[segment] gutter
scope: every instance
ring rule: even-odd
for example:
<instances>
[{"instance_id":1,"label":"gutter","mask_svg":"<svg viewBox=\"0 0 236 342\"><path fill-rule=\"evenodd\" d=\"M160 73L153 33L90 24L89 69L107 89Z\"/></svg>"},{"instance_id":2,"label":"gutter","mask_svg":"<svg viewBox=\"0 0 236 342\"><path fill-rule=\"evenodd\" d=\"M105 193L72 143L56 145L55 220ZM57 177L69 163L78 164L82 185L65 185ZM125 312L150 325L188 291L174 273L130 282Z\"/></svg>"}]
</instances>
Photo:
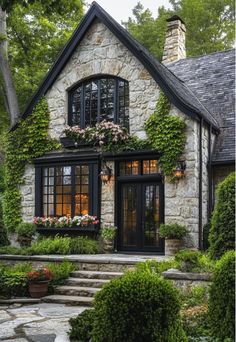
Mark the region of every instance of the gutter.
<instances>
[{"instance_id":1,"label":"gutter","mask_svg":"<svg viewBox=\"0 0 236 342\"><path fill-rule=\"evenodd\" d=\"M212 133L212 126L211 124L208 128L208 166L207 164L208 172L208 223L209 221L211 216L212 208L212 203L213 205L212 198L212 180L213 182L212 175L212 152L211 154L212 147L212 143L211 139Z\"/></svg>"},{"instance_id":2,"label":"gutter","mask_svg":"<svg viewBox=\"0 0 236 342\"><path fill-rule=\"evenodd\" d=\"M202 132L203 122L203 118L200 119L199 130L199 236L198 247L201 251L202 249Z\"/></svg>"}]
</instances>

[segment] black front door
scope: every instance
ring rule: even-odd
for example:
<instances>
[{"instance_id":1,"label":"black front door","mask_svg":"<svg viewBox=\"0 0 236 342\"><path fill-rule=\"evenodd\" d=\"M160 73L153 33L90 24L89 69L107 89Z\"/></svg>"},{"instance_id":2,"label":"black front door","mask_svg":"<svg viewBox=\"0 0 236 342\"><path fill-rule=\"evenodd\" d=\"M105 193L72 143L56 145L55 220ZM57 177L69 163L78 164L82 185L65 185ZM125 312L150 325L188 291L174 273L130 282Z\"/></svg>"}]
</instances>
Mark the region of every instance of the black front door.
<instances>
[{"instance_id":1,"label":"black front door","mask_svg":"<svg viewBox=\"0 0 236 342\"><path fill-rule=\"evenodd\" d=\"M155 182L123 182L119 184L118 227L119 232L118 237L118 246L120 250L127 251L135 251L146 252L150 251L162 253L164 252L163 240L159 236L159 227L163 220L163 184L160 182Z\"/></svg>"}]
</instances>

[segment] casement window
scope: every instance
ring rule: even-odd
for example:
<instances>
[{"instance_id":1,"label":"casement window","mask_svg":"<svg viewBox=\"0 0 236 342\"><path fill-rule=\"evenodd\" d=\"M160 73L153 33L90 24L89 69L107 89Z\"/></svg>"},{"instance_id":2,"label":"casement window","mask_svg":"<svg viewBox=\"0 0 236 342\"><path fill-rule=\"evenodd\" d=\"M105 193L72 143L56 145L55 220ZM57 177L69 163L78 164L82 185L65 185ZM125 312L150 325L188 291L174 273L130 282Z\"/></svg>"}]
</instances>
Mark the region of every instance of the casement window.
<instances>
[{"instance_id":1,"label":"casement window","mask_svg":"<svg viewBox=\"0 0 236 342\"><path fill-rule=\"evenodd\" d=\"M91 79L78 84L78 85L69 91L69 111L68 124L72 126L74 125L78 125L82 128L89 126L94 126L96 123L104 120L111 121L129 129L129 86L128 82L120 78L107 76L103 76L103 77Z\"/></svg>"},{"instance_id":2,"label":"casement window","mask_svg":"<svg viewBox=\"0 0 236 342\"><path fill-rule=\"evenodd\" d=\"M97 187L98 173L97 164L93 163L78 163L80 164L53 166L44 166L40 168L41 180L40 199L41 197L40 214L38 211L38 215L43 216L59 217L68 215L72 217L79 215L83 215L88 214L93 215L97 215L98 190Z\"/></svg>"}]
</instances>

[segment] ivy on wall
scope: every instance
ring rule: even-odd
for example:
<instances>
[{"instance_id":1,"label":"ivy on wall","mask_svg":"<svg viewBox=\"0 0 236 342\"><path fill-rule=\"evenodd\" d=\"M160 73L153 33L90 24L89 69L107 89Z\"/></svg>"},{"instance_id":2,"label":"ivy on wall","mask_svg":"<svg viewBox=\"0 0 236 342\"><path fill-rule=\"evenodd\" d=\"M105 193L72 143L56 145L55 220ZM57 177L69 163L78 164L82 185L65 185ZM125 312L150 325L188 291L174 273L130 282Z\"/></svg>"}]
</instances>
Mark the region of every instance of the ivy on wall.
<instances>
[{"instance_id":1,"label":"ivy on wall","mask_svg":"<svg viewBox=\"0 0 236 342\"><path fill-rule=\"evenodd\" d=\"M21 221L21 200L20 185L24 184L23 176L24 174L26 164L32 162L32 159L40 156L49 151L54 150L60 147L59 143L48 137L49 113L48 106L45 98L42 98L33 111L31 115L24 120L20 122L16 130L8 133L6 137L5 150L6 151L5 158L5 188L3 204L3 212L4 224L8 231L14 232L16 227Z\"/></svg>"},{"instance_id":2,"label":"ivy on wall","mask_svg":"<svg viewBox=\"0 0 236 342\"><path fill-rule=\"evenodd\" d=\"M183 119L179 117L169 115L171 105L169 101L162 91L157 102L156 110L145 123L145 129L149 140L153 148L162 153L159 161L162 169L165 175L171 177L174 169L176 168L176 164L178 160L181 156L183 154L186 140L185 129L186 125Z\"/></svg>"}]
</instances>

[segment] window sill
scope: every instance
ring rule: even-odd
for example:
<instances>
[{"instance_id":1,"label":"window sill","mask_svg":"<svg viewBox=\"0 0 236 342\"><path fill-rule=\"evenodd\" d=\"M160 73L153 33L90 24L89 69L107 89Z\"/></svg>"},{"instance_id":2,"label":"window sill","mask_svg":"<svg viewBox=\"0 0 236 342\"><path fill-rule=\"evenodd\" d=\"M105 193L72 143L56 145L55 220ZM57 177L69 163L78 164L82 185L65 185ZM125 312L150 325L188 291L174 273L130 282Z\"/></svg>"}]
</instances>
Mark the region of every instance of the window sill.
<instances>
[{"instance_id":1,"label":"window sill","mask_svg":"<svg viewBox=\"0 0 236 342\"><path fill-rule=\"evenodd\" d=\"M79 142L79 143L74 141L74 139L67 137L64 137L60 138L60 141L62 145L66 148L71 148L88 147L93 145L93 144L86 141L83 141Z\"/></svg>"}]
</instances>

